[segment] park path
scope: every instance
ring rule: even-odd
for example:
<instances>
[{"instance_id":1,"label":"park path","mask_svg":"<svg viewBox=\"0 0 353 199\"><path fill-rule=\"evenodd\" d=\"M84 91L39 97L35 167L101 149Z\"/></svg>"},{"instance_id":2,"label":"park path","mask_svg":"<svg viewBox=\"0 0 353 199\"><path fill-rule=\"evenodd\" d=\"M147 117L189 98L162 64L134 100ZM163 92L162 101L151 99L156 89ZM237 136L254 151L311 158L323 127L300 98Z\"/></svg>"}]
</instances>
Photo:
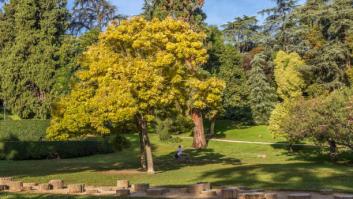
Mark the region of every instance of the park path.
<instances>
[{"instance_id":1,"label":"park path","mask_svg":"<svg viewBox=\"0 0 353 199\"><path fill-rule=\"evenodd\" d=\"M276 142L278 143L272 142L265 142L249 141L234 140L224 139L211 138L210 140L218 142L234 143L249 144L266 145L276 145L287 146L290 144L286 143L282 143ZM293 146L313 146L315 145L305 144L293 144ZM183 136L179 138L186 139L194 139L191 137L187 137Z\"/></svg>"}]
</instances>

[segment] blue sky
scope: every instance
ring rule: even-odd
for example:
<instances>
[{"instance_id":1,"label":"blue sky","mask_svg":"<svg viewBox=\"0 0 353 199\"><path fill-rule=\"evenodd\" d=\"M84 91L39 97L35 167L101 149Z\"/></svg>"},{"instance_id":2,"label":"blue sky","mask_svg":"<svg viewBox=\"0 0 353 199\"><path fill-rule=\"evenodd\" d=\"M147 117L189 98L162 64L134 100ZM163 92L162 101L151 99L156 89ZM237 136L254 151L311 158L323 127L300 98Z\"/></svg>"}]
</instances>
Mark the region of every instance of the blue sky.
<instances>
[{"instance_id":1,"label":"blue sky","mask_svg":"<svg viewBox=\"0 0 353 199\"><path fill-rule=\"evenodd\" d=\"M257 12L265 8L273 7L274 5L273 0L205 0L206 4L205 3L204 10L207 15L206 23L213 25L220 25L224 24L229 21L233 20L236 16L251 15L249 16L257 15ZM131 15L135 15L141 12L144 0L110 0L110 2L117 6L119 14ZM260 22L264 17L259 16ZM299 0L299 2L304 2L304 0Z\"/></svg>"},{"instance_id":2,"label":"blue sky","mask_svg":"<svg viewBox=\"0 0 353 199\"><path fill-rule=\"evenodd\" d=\"M245 15L254 16L254 15L258 16L258 17L261 22L264 18L256 13L265 8L269 8L274 6L273 0L205 0L206 4L203 8L207 15L206 23L213 25L222 25L232 20L236 17ZM118 13L130 16L132 15L136 15L142 12L142 9L144 0L109 0L112 4L116 5L118 9ZM69 0L69 6L75 0ZM299 0L299 3L303 3L305 0Z\"/></svg>"}]
</instances>

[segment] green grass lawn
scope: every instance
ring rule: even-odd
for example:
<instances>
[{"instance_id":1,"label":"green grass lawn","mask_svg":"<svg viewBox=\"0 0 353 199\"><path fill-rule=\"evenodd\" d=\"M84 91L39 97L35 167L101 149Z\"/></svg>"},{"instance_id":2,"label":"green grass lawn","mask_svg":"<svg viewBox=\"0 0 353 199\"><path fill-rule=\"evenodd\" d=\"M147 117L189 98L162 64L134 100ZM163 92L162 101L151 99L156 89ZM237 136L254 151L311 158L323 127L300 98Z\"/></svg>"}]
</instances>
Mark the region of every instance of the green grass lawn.
<instances>
[{"instance_id":1,"label":"green grass lawn","mask_svg":"<svg viewBox=\"0 0 353 199\"><path fill-rule=\"evenodd\" d=\"M241 126L230 121L225 120L221 120L216 122L216 129L215 134L216 134L215 138L220 138L234 140L244 141L265 142L281 142L286 141L282 138L278 137L275 138L268 130L267 126L261 125L263 126Z\"/></svg>"},{"instance_id":2,"label":"green grass lawn","mask_svg":"<svg viewBox=\"0 0 353 199\"><path fill-rule=\"evenodd\" d=\"M117 179L127 179L134 183L149 183L153 185L160 185L179 186L204 181L212 182L216 185L241 185L253 188L278 189L316 190L327 188L349 192L353 192L353 166L347 162L340 164L330 162L326 156L313 153L314 148L305 148L293 154L289 154L287 150L278 146L234 143L226 143L210 141L208 149L199 151L191 149L191 140L186 139L181 143L185 148L185 152L190 154L192 158L192 163L176 163L173 157L175 151L179 143L161 143L156 135L150 135L154 148L155 167L158 172L154 175L150 175L136 171L138 167L138 154L137 135L129 138L134 144L130 148L118 153L103 155L97 155L83 158L59 160L17 161L0 161L0 176L12 176L26 182L37 182L41 183L58 178L62 179L67 183L85 183L91 185L114 185ZM227 130L224 130L226 137L239 140L256 141L275 141L267 131L265 127L261 126Z\"/></svg>"}]
</instances>

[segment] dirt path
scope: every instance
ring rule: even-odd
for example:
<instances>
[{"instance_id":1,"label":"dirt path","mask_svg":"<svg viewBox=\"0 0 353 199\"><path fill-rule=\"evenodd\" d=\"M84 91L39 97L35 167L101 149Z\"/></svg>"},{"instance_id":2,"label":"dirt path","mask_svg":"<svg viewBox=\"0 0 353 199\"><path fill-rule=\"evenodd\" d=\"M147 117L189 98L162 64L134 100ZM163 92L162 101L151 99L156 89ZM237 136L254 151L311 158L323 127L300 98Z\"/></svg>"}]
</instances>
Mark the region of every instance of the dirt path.
<instances>
[{"instance_id":1,"label":"dirt path","mask_svg":"<svg viewBox=\"0 0 353 199\"><path fill-rule=\"evenodd\" d=\"M237 143L245 144L249 144L266 145L276 145L287 146L290 144L286 143L282 143L266 142L262 142L246 141L235 140L221 139L214 138L210 139L210 140L218 142ZM303 144L293 144L293 146L313 146L315 145ZM186 137L182 136L179 138L186 139L194 139L191 137Z\"/></svg>"}]
</instances>

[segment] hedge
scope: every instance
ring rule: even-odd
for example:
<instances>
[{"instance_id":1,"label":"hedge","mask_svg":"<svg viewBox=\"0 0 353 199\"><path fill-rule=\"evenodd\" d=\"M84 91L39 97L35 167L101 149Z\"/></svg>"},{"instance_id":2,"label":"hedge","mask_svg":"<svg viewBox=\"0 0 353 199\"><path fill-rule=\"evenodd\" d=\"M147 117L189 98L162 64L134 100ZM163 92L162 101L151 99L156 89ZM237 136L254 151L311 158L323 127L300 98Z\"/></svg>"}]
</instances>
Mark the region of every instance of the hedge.
<instances>
[{"instance_id":1,"label":"hedge","mask_svg":"<svg viewBox=\"0 0 353 199\"><path fill-rule=\"evenodd\" d=\"M0 142L0 159L13 160L19 160L42 159L70 158L86 156L96 154L103 154L110 153L114 152L114 147L107 141L68 141L64 142L60 141L6 141L4 142Z\"/></svg>"},{"instance_id":2,"label":"hedge","mask_svg":"<svg viewBox=\"0 0 353 199\"><path fill-rule=\"evenodd\" d=\"M15 140L24 141L38 141L44 138L45 138L46 129L48 128L50 120L6 120L4 121L0 121L0 140L3 141L7 140L8 141L17 141Z\"/></svg>"}]
</instances>

